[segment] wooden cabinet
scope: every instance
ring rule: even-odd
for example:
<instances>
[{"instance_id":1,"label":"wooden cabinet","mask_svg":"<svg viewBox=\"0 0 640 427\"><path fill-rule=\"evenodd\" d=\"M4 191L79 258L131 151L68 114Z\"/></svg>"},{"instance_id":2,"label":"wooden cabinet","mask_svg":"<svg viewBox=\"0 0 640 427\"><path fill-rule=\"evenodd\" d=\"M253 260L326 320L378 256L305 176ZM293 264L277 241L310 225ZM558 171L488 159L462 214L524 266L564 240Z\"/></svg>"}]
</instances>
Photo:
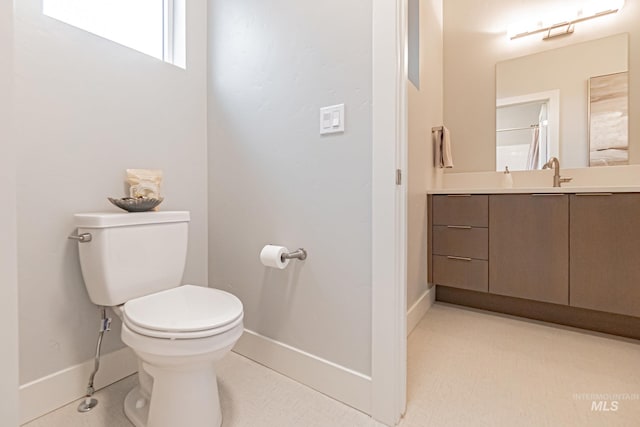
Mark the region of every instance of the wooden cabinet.
<instances>
[{"instance_id":1,"label":"wooden cabinet","mask_svg":"<svg viewBox=\"0 0 640 427\"><path fill-rule=\"evenodd\" d=\"M640 194L634 193L620 194L576 194L570 196L570 260L571 266L570 281L571 285L570 302L571 306L631 316L640 317Z\"/></svg>"},{"instance_id":2,"label":"wooden cabinet","mask_svg":"<svg viewBox=\"0 0 640 427\"><path fill-rule=\"evenodd\" d=\"M503 304L505 297L567 306L577 319L593 319L596 311L612 316L626 316L626 320L615 320L624 329L630 318L640 318L640 193L579 193L573 194L552 193L548 194L437 195L429 196L429 226L431 231L429 245L429 278L431 283L460 290L479 292Z\"/></svg>"},{"instance_id":3,"label":"wooden cabinet","mask_svg":"<svg viewBox=\"0 0 640 427\"><path fill-rule=\"evenodd\" d=\"M489 203L489 293L565 305L569 304L569 196L565 194L517 194L515 195L490 195Z\"/></svg>"},{"instance_id":4,"label":"wooden cabinet","mask_svg":"<svg viewBox=\"0 0 640 427\"><path fill-rule=\"evenodd\" d=\"M438 195L429 196L429 280L438 286L436 300L633 338L640 339L640 193L552 193L548 194L507 194L454 196Z\"/></svg>"},{"instance_id":5,"label":"wooden cabinet","mask_svg":"<svg viewBox=\"0 0 640 427\"><path fill-rule=\"evenodd\" d=\"M433 283L440 285L484 292L488 292L488 195L438 195L431 198L432 214L431 275Z\"/></svg>"}]
</instances>

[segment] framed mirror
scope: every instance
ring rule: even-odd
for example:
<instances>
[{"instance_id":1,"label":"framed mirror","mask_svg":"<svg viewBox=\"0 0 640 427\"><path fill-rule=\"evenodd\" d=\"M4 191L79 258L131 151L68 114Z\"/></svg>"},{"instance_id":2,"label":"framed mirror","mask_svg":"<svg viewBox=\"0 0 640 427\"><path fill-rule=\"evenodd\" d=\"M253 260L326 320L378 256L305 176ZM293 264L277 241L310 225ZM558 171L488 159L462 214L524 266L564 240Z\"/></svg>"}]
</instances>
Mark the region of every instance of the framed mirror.
<instances>
[{"instance_id":1,"label":"framed mirror","mask_svg":"<svg viewBox=\"0 0 640 427\"><path fill-rule=\"evenodd\" d=\"M496 171L504 170L506 165L511 170L539 170L549 157L554 156L562 159L564 167L583 167L628 164L628 34L625 33L499 62L496 66Z\"/></svg>"}]
</instances>

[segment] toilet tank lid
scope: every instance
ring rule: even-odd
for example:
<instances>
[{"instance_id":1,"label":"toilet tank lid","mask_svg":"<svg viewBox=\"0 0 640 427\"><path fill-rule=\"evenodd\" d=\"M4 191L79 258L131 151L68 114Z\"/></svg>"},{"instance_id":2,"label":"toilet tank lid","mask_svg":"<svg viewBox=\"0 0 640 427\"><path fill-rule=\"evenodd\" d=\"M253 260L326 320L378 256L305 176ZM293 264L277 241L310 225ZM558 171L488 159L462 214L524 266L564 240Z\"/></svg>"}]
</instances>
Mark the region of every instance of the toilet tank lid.
<instances>
[{"instance_id":1,"label":"toilet tank lid","mask_svg":"<svg viewBox=\"0 0 640 427\"><path fill-rule=\"evenodd\" d=\"M189 211L153 211L151 212L143 212L129 213L125 212L119 213L106 213L102 212L94 213L82 213L74 215L76 228L106 228L150 224L185 222L190 222L190 215Z\"/></svg>"}]
</instances>

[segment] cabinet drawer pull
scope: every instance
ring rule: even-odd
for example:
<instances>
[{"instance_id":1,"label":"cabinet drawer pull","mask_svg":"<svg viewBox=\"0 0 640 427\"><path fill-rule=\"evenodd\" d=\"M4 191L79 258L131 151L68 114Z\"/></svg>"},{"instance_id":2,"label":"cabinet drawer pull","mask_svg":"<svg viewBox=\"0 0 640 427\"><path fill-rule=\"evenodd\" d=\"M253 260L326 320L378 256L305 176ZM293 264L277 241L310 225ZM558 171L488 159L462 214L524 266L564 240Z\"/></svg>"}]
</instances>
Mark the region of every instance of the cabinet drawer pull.
<instances>
[{"instance_id":1,"label":"cabinet drawer pull","mask_svg":"<svg viewBox=\"0 0 640 427\"><path fill-rule=\"evenodd\" d=\"M447 197L471 197L471 194L448 194Z\"/></svg>"},{"instance_id":2,"label":"cabinet drawer pull","mask_svg":"<svg viewBox=\"0 0 640 427\"><path fill-rule=\"evenodd\" d=\"M454 260L463 261L471 262L473 260L470 258L464 257L448 256L446 257L450 260Z\"/></svg>"},{"instance_id":3,"label":"cabinet drawer pull","mask_svg":"<svg viewBox=\"0 0 640 427\"><path fill-rule=\"evenodd\" d=\"M612 193L599 193L593 192L595 193L577 193L574 195L579 196L611 196L614 194Z\"/></svg>"},{"instance_id":4,"label":"cabinet drawer pull","mask_svg":"<svg viewBox=\"0 0 640 427\"><path fill-rule=\"evenodd\" d=\"M464 226L448 225L447 228L452 229L463 229L468 230L472 229L472 226Z\"/></svg>"},{"instance_id":5,"label":"cabinet drawer pull","mask_svg":"<svg viewBox=\"0 0 640 427\"><path fill-rule=\"evenodd\" d=\"M531 195L534 197L539 197L556 196L565 196L565 193L535 193Z\"/></svg>"}]
</instances>

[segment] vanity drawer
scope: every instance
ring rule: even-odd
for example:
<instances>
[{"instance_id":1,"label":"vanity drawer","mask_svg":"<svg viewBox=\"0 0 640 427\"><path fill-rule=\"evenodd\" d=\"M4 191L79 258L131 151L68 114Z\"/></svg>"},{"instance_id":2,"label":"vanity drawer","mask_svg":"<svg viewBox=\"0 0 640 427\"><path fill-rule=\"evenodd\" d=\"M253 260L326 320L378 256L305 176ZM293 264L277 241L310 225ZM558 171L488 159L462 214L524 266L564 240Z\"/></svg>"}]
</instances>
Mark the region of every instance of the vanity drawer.
<instances>
[{"instance_id":1,"label":"vanity drawer","mask_svg":"<svg viewBox=\"0 0 640 427\"><path fill-rule=\"evenodd\" d=\"M488 195L435 195L433 198L433 225L452 225L482 227L488 227Z\"/></svg>"},{"instance_id":2,"label":"vanity drawer","mask_svg":"<svg viewBox=\"0 0 640 427\"><path fill-rule=\"evenodd\" d=\"M486 260L488 259L488 228L474 228L470 226L433 226L433 255L451 255L455 256Z\"/></svg>"},{"instance_id":3,"label":"vanity drawer","mask_svg":"<svg viewBox=\"0 0 640 427\"><path fill-rule=\"evenodd\" d=\"M445 286L484 292L488 292L488 261L459 257L443 256L433 255L433 278L435 284Z\"/></svg>"}]
</instances>

